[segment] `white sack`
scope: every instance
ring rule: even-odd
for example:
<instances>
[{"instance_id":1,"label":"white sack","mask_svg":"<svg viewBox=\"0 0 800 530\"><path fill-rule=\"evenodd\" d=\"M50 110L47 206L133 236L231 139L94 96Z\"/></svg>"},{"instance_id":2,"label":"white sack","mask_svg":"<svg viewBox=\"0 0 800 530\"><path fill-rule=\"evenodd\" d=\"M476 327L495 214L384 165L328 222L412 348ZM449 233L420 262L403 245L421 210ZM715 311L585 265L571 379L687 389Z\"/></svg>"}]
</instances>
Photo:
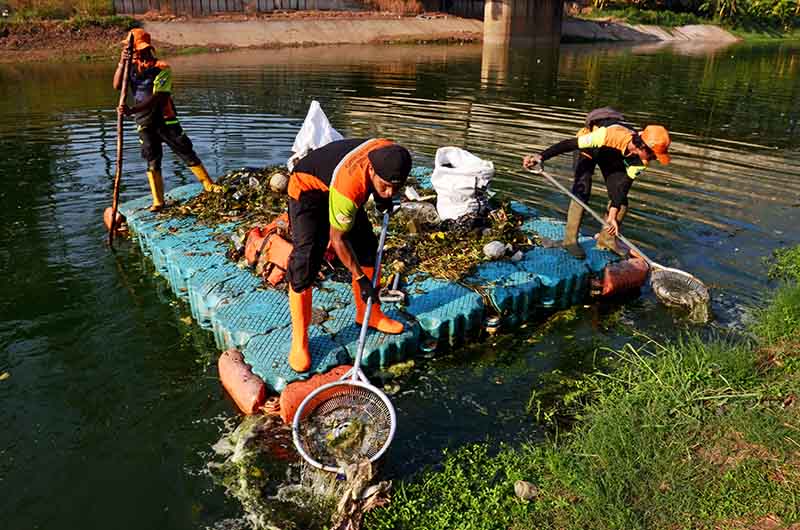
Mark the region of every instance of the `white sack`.
<instances>
[{"instance_id":1,"label":"white sack","mask_svg":"<svg viewBox=\"0 0 800 530\"><path fill-rule=\"evenodd\" d=\"M288 170L292 171L295 164L310 151L323 146L331 142L343 139L342 135L332 127L327 117L316 100L312 100L308 112L303 124L294 141L292 148L293 154L287 162Z\"/></svg>"},{"instance_id":2,"label":"white sack","mask_svg":"<svg viewBox=\"0 0 800 530\"><path fill-rule=\"evenodd\" d=\"M487 195L489 186L494 173L494 166L492 162L483 160L465 150L455 147L442 147L437 150L435 158L435 165L431 180L437 194L437 210L442 220L459 218L464 215L477 213L487 205L488 199Z\"/></svg>"}]
</instances>

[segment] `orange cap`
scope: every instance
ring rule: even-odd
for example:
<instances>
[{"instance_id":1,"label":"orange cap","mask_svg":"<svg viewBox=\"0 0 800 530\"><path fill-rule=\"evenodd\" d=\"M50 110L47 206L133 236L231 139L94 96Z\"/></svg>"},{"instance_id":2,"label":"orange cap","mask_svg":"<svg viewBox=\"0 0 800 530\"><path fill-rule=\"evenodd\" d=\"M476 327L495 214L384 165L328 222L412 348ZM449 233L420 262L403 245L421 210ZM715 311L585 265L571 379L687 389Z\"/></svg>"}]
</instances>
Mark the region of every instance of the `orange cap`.
<instances>
[{"instance_id":1,"label":"orange cap","mask_svg":"<svg viewBox=\"0 0 800 530\"><path fill-rule=\"evenodd\" d=\"M640 136L645 143L652 149L661 164L668 164L671 158L668 152L671 141L667 129L659 125L649 125L641 132Z\"/></svg>"},{"instance_id":2,"label":"orange cap","mask_svg":"<svg viewBox=\"0 0 800 530\"><path fill-rule=\"evenodd\" d=\"M151 43L151 38L149 33L140 28L133 28L130 32L134 39L134 45L133 47L135 51L140 51L147 48L152 48L154 49Z\"/></svg>"}]
</instances>

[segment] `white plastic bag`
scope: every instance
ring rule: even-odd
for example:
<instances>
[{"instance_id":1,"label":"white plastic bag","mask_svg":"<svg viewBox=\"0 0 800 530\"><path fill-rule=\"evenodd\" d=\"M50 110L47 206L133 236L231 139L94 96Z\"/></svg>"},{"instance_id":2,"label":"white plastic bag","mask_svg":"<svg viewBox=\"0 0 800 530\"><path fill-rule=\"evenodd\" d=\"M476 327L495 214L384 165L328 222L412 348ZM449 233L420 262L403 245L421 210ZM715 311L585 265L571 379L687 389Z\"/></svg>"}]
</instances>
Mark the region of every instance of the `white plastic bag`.
<instances>
[{"instance_id":1,"label":"white plastic bag","mask_svg":"<svg viewBox=\"0 0 800 530\"><path fill-rule=\"evenodd\" d=\"M483 160L465 150L455 147L442 147L437 150L435 158L435 165L431 180L433 186L437 194L437 210L442 220L459 218L464 215L477 213L487 205L489 185L494 174L494 166L492 162Z\"/></svg>"},{"instance_id":2,"label":"white plastic bag","mask_svg":"<svg viewBox=\"0 0 800 530\"><path fill-rule=\"evenodd\" d=\"M308 112L303 124L294 141L292 148L293 154L286 163L288 168L291 172L295 164L310 151L323 146L331 142L343 139L342 135L332 127L327 117L316 100L312 100Z\"/></svg>"}]
</instances>

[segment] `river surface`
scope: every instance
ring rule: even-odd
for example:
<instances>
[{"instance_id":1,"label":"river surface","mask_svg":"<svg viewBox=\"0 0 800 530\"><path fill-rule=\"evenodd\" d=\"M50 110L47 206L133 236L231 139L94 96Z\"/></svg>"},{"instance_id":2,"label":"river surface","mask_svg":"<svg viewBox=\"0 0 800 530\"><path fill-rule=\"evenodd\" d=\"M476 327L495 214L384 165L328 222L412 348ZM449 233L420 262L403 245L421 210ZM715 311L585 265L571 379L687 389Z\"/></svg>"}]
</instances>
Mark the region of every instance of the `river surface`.
<instances>
[{"instance_id":1,"label":"river surface","mask_svg":"<svg viewBox=\"0 0 800 530\"><path fill-rule=\"evenodd\" d=\"M520 158L576 133L588 109L606 105L617 107L635 124L662 123L672 131L673 164L648 170L635 184L626 232L658 261L694 272L713 288L715 327L740 329L744 309L759 302L767 285L762 258L781 246L800 243L800 136L800 47L785 44L708 50L636 46L581 45L507 52L475 46L296 48L174 58L175 99L183 124L212 175L240 167L283 163L312 98L319 100L334 126L347 136L387 136L412 148L416 163L430 165L437 146L457 145L496 163L495 189L561 216L568 202L541 179L520 170ZM100 214L109 203L115 160L115 92L110 88L114 64L0 65L0 430L0 527L9 529L56 528L179 529L205 527L242 512L205 471L213 443L239 419L217 380L213 339L187 321L187 308L177 303L134 246L122 244L116 256L106 248ZM623 344L635 330L663 337L680 332L688 326L646 292L639 299L584 307L536 332L542 323L530 323L513 347L507 337L420 362L393 399L398 408L400 427L386 473L399 478L440 460L442 449L480 440L518 442L538 433L525 407L531 392L549 374L590 368L596 349ZM149 193L133 129L127 127L123 199ZM194 181L190 172L168 153L163 164L167 188ZM570 159L563 156L548 165L568 183ZM593 205L605 205L602 179L597 172Z\"/></svg>"}]
</instances>

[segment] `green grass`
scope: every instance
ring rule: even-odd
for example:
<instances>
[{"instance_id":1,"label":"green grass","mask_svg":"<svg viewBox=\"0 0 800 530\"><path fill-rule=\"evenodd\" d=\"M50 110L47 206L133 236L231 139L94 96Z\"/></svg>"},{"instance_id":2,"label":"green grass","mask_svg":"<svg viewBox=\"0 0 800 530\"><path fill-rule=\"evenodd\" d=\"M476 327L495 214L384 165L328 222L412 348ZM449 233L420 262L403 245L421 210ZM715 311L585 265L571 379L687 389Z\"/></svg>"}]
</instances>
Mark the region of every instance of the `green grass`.
<instances>
[{"instance_id":1,"label":"green grass","mask_svg":"<svg viewBox=\"0 0 800 530\"><path fill-rule=\"evenodd\" d=\"M745 2L734 15L726 12L725 16L709 16L709 10L696 5L694 12L676 12L663 9L656 10L622 5L594 10L589 14L580 16L591 19L614 18L633 24L641 24L656 25L669 28L693 24L712 24L721 26L744 40L750 41L791 40L800 39L800 13L786 11L786 7L782 5L771 9L765 9L765 2ZM785 4L787 0L775 0L776 7L778 3Z\"/></svg>"},{"instance_id":2,"label":"green grass","mask_svg":"<svg viewBox=\"0 0 800 530\"><path fill-rule=\"evenodd\" d=\"M607 18L609 17L621 19L631 24L639 24L656 25L666 27L674 27L693 24L714 24L712 20L700 17L692 13L679 13L663 10L645 10L634 8L626 8L624 9L609 9L597 10L588 15L582 15L588 18Z\"/></svg>"},{"instance_id":3,"label":"green grass","mask_svg":"<svg viewBox=\"0 0 800 530\"><path fill-rule=\"evenodd\" d=\"M63 22L68 25L71 29L78 30L88 27L112 28L116 27L128 30L140 25L133 17L120 15L104 16L99 16L77 15Z\"/></svg>"},{"instance_id":4,"label":"green grass","mask_svg":"<svg viewBox=\"0 0 800 530\"><path fill-rule=\"evenodd\" d=\"M141 25L133 17L116 15L108 16L99 16L77 15L67 19L55 21L55 22L72 31L78 31L93 27L106 29L109 28L118 28L125 31ZM36 18L27 18L15 16L6 21L0 21L0 33L8 32L36 30L37 26L51 22Z\"/></svg>"},{"instance_id":5,"label":"green grass","mask_svg":"<svg viewBox=\"0 0 800 530\"><path fill-rule=\"evenodd\" d=\"M768 274L771 279L776 279L800 283L800 246L797 247L780 249L774 252L770 260L767 261L769 265L769 270Z\"/></svg>"},{"instance_id":6,"label":"green grass","mask_svg":"<svg viewBox=\"0 0 800 530\"><path fill-rule=\"evenodd\" d=\"M103 17L115 15L113 0L9 0L1 3L6 3L12 14L10 18L14 21L59 20L69 19L75 16L94 17Z\"/></svg>"},{"instance_id":7,"label":"green grass","mask_svg":"<svg viewBox=\"0 0 800 530\"><path fill-rule=\"evenodd\" d=\"M568 433L555 431L544 444L507 448L492 456L482 444L447 454L440 469L426 471L413 480L399 485L390 505L367 514L366 529L559 529L725 528L754 523L772 513L786 524L800 522L800 402L795 402L800 386L800 285L793 283L782 286L764 309L757 313L753 340L718 338L706 342L694 336L663 345L650 341L639 347L628 346L615 353L616 367L611 373L595 372L571 389L570 403L563 410L571 410L578 420ZM537 484L541 494L529 503L514 497L514 481L523 479ZM782 266L800 265L800 249L780 254Z\"/></svg>"},{"instance_id":8,"label":"green grass","mask_svg":"<svg viewBox=\"0 0 800 530\"><path fill-rule=\"evenodd\" d=\"M69 18L63 19L58 19L57 22L73 30L80 30L88 27L111 28L117 27L126 30L131 29L140 25L133 17L121 15L101 16L76 15ZM36 18L14 17L10 17L9 20L0 20L0 24L7 27L20 26L28 26L45 22L45 19Z\"/></svg>"}]
</instances>

